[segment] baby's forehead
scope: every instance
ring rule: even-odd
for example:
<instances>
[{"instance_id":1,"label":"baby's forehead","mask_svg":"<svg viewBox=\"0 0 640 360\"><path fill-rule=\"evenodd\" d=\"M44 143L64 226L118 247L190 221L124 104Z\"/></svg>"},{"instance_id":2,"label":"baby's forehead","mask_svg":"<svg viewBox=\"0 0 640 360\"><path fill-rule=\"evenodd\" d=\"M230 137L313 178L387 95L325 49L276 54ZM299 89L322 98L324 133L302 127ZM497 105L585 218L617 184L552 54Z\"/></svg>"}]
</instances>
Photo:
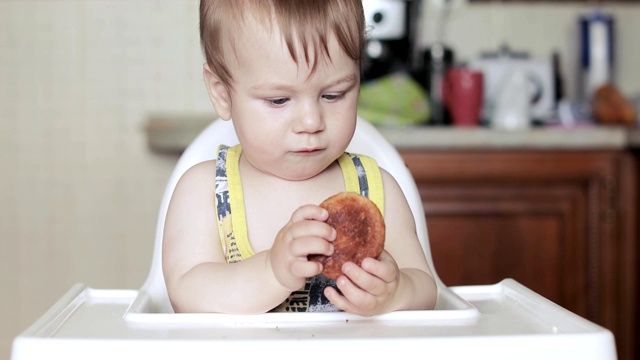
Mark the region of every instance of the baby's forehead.
<instances>
[{"instance_id":1,"label":"baby's forehead","mask_svg":"<svg viewBox=\"0 0 640 360\"><path fill-rule=\"evenodd\" d=\"M267 50L272 51L277 49L288 55L297 63L306 63L311 65L318 61L331 61L329 46L330 41L338 41L331 30L323 31L317 31L313 33L294 27L284 28L272 19L246 17L244 21L244 26L239 26L230 31L225 48L233 53L237 61L240 50L247 51L255 56L254 60L259 60L262 52Z\"/></svg>"}]
</instances>

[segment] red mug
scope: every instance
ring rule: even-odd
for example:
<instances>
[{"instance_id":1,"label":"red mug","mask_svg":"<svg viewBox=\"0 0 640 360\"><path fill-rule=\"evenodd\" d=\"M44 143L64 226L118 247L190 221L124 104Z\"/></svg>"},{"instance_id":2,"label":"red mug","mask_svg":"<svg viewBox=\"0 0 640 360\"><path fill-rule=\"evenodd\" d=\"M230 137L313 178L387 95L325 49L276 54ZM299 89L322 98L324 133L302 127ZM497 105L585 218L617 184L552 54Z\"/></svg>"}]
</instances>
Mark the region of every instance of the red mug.
<instances>
[{"instance_id":1,"label":"red mug","mask_svg":"<svg viewBox=\"0 0 640 360\"><path fill-rule=\"evenodd\" d=\"M480 115L483 103L483 91L484 81L482 72L462 67L455 67L448 70L442 83L442 95L443 101L449 112L453 125L460 126L477 126L480 121Z\"/></svg>"}]
</instances>

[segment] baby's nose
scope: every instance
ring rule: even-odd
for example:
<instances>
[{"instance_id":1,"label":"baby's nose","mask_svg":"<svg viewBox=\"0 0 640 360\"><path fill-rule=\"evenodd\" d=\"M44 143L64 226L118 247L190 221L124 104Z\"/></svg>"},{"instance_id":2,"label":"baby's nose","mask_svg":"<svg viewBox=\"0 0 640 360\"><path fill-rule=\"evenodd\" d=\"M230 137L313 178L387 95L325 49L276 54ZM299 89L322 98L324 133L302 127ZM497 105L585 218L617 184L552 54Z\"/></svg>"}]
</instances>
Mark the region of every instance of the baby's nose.
<instances>
[{"instance_id":1,"label":"baby's nose","mask_svg":"<svg viewBox=\"0 0 640 360\"><path fill-rule=\"evenodd\" d=\"M295 127L294 131L299 132L315 133L324 129L324 120L322 112L319 106L307 106L299 115Z\"/></svg>"}]
</instances>

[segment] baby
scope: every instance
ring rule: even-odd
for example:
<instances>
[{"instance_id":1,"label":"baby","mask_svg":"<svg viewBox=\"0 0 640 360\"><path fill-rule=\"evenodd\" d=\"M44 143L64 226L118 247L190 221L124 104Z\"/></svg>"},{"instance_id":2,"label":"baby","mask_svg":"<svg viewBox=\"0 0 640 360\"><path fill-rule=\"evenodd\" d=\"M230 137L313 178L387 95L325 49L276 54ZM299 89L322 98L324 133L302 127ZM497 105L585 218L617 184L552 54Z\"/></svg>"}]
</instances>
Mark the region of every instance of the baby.
<instances>
[{"instance_id":1,"label":"baby","mask_svg":"<svg viewBox=\"0 0 640 360\"><path fill-rule=\"evenodd\" d=\"M253 314L271 311L343 311L368 316L399 310L433 309L436 299L436 285L417 237L411 211L399 186L392 176L366 156L344 153L355 131L365 24L361 0L202 0L200 6L200 33L205 54L204 77L210 98L220 118L232 121L240 143L233 147L221 146L215 160L200 163L189 169L178 182L168 209L163 240L163 270L171 303L176 312L206 312ZM385 248L378 259L366 258L360 266L348 261L342 268L344 275L334 281L321 276L322 264L308 259L311 254L332 255L336 231L326 223L328 212L317 205L330 196L349 189L347 183L368 184L355 190L375 200L385 216L386 232Z\"/></svg>"}]
</instances>

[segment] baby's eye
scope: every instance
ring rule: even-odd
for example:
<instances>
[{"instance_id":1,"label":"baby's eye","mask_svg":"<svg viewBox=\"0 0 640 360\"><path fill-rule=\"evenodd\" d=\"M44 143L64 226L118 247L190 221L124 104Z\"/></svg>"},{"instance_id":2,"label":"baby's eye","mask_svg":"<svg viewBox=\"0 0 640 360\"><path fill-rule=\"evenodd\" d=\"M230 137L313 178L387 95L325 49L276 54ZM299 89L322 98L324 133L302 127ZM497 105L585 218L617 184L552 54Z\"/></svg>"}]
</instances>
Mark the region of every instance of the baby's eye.
<instances>
[{"instance_id":1,"label":"baby's eye","mask_svg":"<svg viewBox=\"0 0 640 360\"><path fill-rule=\"evenodd\" d=\"M265 100L271 105L276 106L281 106L286 104L289 100L289 98L275 98L273 99L269 99Z\"/></svg>"},{"instance_id":2,"label":"baby's eye","mask_svg":"<svg viewBox=\"0 0 640 360\"><path fill-rule=\"evenodd\" d=\"M344 97L344 93L337 93L333 94L326 94L322 96L325 100L332 101L336 101Z\"/></svg>"}]
</instances>

